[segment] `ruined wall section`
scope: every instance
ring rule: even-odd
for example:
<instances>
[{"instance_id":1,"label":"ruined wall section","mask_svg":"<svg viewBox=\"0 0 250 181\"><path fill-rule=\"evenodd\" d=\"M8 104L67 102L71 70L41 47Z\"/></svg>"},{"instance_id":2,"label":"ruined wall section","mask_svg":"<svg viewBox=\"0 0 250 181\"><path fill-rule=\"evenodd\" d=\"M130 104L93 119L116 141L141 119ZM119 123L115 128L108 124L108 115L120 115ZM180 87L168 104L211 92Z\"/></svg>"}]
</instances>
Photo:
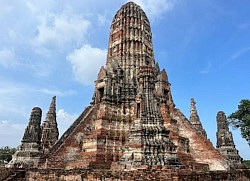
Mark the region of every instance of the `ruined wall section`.
<instances>
[{"instance_id":1,"label":"ruined wall section","mask_svg":"<svg viewBox=\"0 0 250 181\"><path fill-rule=\"evenodd\" d=\"M92 126L92 117L93 119L97 108L93 106L94 107L88 106L84 111L69 128L51 149L49 153L45 154L41 159L39 163L41 167L48 168L46 167L55 168L67 168L67 167L71 168L70 163L80 161L82 160L80 153L81 153L83 143L81 134L86 134L86 128L88 125Z\"/></svg>"},{"instance_id":2,"label":"ruined wall section","mask_svg":"<svg viewBox=\"0 0 250 181\"><path fill-rule=\"evenodd\" d=\"M26 178L31 181L43 181L66 180L73 180L77 181L88 180L99 181L103 180L108 181L115 181L120 180L125 181L138 180L149 181L153 180L176 181L196 181L200 180L213 181L217 180L224 181L232 180L243 181L248 181L250 178L250 170L233 170L229 172L223 171L213 171L199 172L182 170L178 171L171 170L167 168L166 169L154 167L143 170L126 171L120 172L122 171L100 170L78 169L67 170L59 169L52 170L48 169L38 170L37 169L29 170L26 175Z\"/></svg>"},{"instance_id":3,"label":"ruined wall section","mask_svg":"<svg viewBox=\"0 0 250 181\"><path fill-rule=\"evenodd\" d=\"M216 120L217 122L217 130L216 134L217 140L217 144L216 146L218 151L230 162L230 166L234 168L241 168L242 166L242 159L240 156L238 151L235 146L232 133L229 130L229 125L225 114L223 111L219 111L217 114Z\"/></svg>"},{"instance_id":4,"label":"ruined wall section","mask_svg":"<svg viewBox=\"0 0 250 181\"><path fill-rule=\"evenodd\" d=\"M164 70L157 76L156 90L156 94L159 99L161 114L163 118L164 122L164 126L169 130L169 137L177 147L177 155L183 165L185 165L186 169L199 170L209 170L207 169L216 170L225 170L229 168L228 163L219 153L213 146L211 142L207 139L205 130L203 129L197 113L196 106L195 111L191 110L195 113L192 119L192 124L179 110L175 108L175 105L173 101L170 87L171 85L168 80L167 72Z\"/></svg>"},{"instance_id":5,"label":"ruined wall section","mask_svg":"<svg viewBox=\"0 0 250 181\"><path fill-rule=\"evenodd\" d=\"M177 155L181 162L185 167L186 169L197 170L207 170L209 169L208 164L203 163L199 163L194 159L192 154L190 152L190 141L188 136L186 135L180 135L179 130L179 123L175 117L173 117L171 113L175 111L175 105L173 101L170 87L171 85L168 80L167 72L163 69L161 73L157 78L156 89L156 93L159 99L160 99L159 104L160 102L160 111L163 118L164 124L164 125L169 131L169 139L174 143L176 147ZM192 127L191 123L188 125Z\"/></svg>"},{"instance_id":6,"label":"ruined wall section","mask_svg":"<svg viewBox=\"0 0 250 181\"><path fill-rule=\"evenodd\" d=\"M42 110L38 107L34 107L32 110L29 121L28 125L25 130L20 146L18 146L17 150L14 154L12 158L12 159L7 166L7 167L16 168L25 168L36 167L38 164L41 154L42 156L41 141L41 130L40 126L41 124Z\"/></svg>"},{"instance_id":7,"label":"ruined wall section","mask_svg":"<svg viewBox=\"0 0 250 181\"><path fill-rule=\"evenodd\" d=\"M114 105L106 104L108 103L101 102L101 103L93 105L87 108L63 135L49 153L42 158L40 164L45 168L64 168L68 169L75 168L88 168L109 169L112 163L117 161L121 158L122 154L122 149L123 145L128 139L128 131L130 127L130 118L131 114L129 112L125 115L120 113L124 111L123 109Z\"/></svg>"},{"instance_id":8,"label":"ruined wall section","mask_svg":"<svg viewBox=\"0 0 250 181\"><path fill-rule=\"evenodd\" d=\"M189 149L190 153L197 163L208 164L210 170L227 170L229 169L229 165L227 161L213 146L210 140L208 140L204 137L200 136L200 135L190 124L186 117L177 109L175 109L171 114L172 118L177 120L178 129L179 133L180 136L185 137L189 139Z\"/></svg>"},{"instance_id":9,"label":"ruined wall section","mask_svg":"<svg viewBox=\"0 0 250 181\"><path fill-rule=\"evenodd\" d=\"M124 144L128 141L128 133L130 128L131 122L131 118L134 115L128 112L124 113L123 107L120 107L116 105L112 105L105 103L101 104L101 108L105 108L100 111L100 115L96 121L96 129L101 131L97 136L97 155L96 160L90 163L90 168L99 168L110 169L113 163L117 162L121 159L123 152L123 148Z\"/></svg>"}]
</instances>

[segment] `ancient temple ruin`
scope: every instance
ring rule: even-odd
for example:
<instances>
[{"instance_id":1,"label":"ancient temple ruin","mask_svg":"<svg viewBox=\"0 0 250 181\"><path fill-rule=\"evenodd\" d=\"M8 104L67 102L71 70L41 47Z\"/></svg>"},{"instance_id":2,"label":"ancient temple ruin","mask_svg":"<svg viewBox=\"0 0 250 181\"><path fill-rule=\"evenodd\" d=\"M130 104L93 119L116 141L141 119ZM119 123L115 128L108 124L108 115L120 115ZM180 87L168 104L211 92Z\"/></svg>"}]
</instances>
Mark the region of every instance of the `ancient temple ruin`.
<instances>
[{"instance_id":1,"label":"ancient temple ruin","mask_svg":"<svg viewBox=\"0 0 250 181\"><path fill-rule=\"evenodd\" d=\"M229 130L229 128L225 113L223 111L219 111L217 114L216 121L217 119L217 131L216 135L217 139L217 144L216 146L219 152L229 161L231 166L235 168L240 167L242 167L242 159L240 156L238 151L235 146L232 133Z\"/></svg>"},{"instance_id":2,"label":"ancient temple ruin","mask_svg":"<svg viewBox=\"0 0 250 181\"><path fill-rule=\"evenodd\" d=\"M190 122L200 134L206 138L207 136L206 132L203 128L202 124L198 115L197 108L196 110L196 105L194 104L196 104L193 98L191 98L190 116L189 122L190 120Z\"/></svg>"},{"instance_id":3,"label":"ancient temple ruin","mask_svg":"<svg viewBox=\"0 0 250 181\"><path fill-rule=\"evenodd\" d=\"M50 107L45 120L41 127L42 110L38 107L34 107L32 110L28 125L25 130L23 138L20 145L17 149L16 153L14 154L12 159L8 165L8 167L23 168L38 167L38 163L42 155L44 155L55 143L58 139L59 132L58 131L56 117L56 97L53 97Z\"/></svg>"},{"instance_id":4,"label":"ancient temple ruin","mask_svg":"<svg viewBox=\"0 0 250 181\"><path fill-rule=\"evenodd\" d=\"M51 103L45 119L45 120L42 125L41 130L42 128L41 141L41 145L42 149L44 152L48 152L51 147L55 144L58 139L59 133L57 125L56 116L56 97L54 96Z\"/></svg>"},{"instance_id":5,"label":"ancient temple ruin","mask_svg":"<svg viewBox=\"0 0 250 181\"><path fill-rule=\"evenodd\" d=\"M144 175L144 171L136 172L140 170L156 168L161 170L154 175L161 174L163 178L167 178L168 173L178 175L177 170L188 172L200 172L221 170L228 171L231 166L223 154L217 151L209 140L199 118L195 104L194 99L191 99L191 112L189 121L180 110L176 108L172 97L171 86L165 69L161 69L154 57L150 23L144 11L136 3L128 2L117 11L111 23L106 65L100 68L95 85L92 102L79 116L59 139L56 118L56 100L53 98L45 120L40 129L41 113L40 108L34 108L21 145L11 161L10 165L22 159L21 154L32 153L30 147L35 147L36 155L32 162L33 168L39 168L38 171L30 170L27 177L47 179L51 178L55 179L64 178L91 179L98 176L100 170L108 170L118 172L117 178L128 172L135 174L140 173ZM221 140L217 147L221 147ZM99 176L104 178L103 173ZM75 174L72 170L77 170ZM60 173L55 174L56 170Z\"/></svg>"},{"instance_id":6,"label":"ancient temple ruin","mask_svg":"<svg viewBox=\"0 0 250 181\"><path fill-rule=\"evenodd\" d=\"M41 154L42 156L41 145L41 129L40 125L41 125L42 110L38 107L34 107L32 110L29 121L29 123L25 130L24 135L22 139L21 144L17 149L17 150L13 156L12 159L8 165L10 167L18 167L20 168L25 167L23 168L32 167L37 167Z\"/></svg>"},{"instance_id":7,"label":"ancient temple ruin","mask_svg":"<svg viewBox=\"0 0 250 181\"><path fill-rule=\"evenodd\" d=\"M152 40L152 34L149 21L144 11L136 3L129 2L119 9L113 19L110 29L110 34L108 48L108 53L105 67L101 67L95 84L95 89L92 102L76 120L51 149L49 153L42 157L39 163L40 167L59 168L73 169L74 168L98 168L127 170L131 170L157 165L163 166L165 165L172 168L185 168L198 169L205 168L213 170L226 170L229 168L225 158L219 154L212 144L206 137L201 135L200 130L192 120L197 119L197 116L193 115L191 121L194 125L190 124L189 120L175 107L172 97L169 80L165 70L160 70L158 63L155 61Z\"/></svg>"}]
</instances>

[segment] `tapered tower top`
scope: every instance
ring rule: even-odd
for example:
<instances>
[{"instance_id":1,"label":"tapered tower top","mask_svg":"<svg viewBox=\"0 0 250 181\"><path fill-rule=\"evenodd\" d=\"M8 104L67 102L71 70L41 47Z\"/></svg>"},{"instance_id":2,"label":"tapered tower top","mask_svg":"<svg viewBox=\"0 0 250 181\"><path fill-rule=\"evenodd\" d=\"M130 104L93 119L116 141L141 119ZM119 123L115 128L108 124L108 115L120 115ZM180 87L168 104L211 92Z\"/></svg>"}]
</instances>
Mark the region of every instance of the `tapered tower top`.
<instances>
[{"instance_id":1,"label":"tapered tower top","mask_svg":"<svg viewBox=\"0 0 250 181\"><path fill-rule=\"evenodd\" d=\"M202 124L198 115L198 113L196 107L196 101L195 103L194 98L191 98L190 116L190 123L195 127L197 131L205 137L207 137L206 131L203 128Z\"/></svg>"},{"instance_id":2,"label":"tapered tower top","mask_svg":"<svg viewBox=\"0 0 250 181\"><path fill-rule=\"evenodd\" d=\"M119 9L113 19L110 29L110 33L108 49L107 64L114 61L118 64L119 67L123 68L128 64L133 67L139 68L139 66L143 66L148 65L154 67L154 58L152 40L152 35L149 21L145 13L140 6L132 2L128 2Z\"/></svg>"},{"instance_id":3,"label":"tapered tower top","mask_svg":"<svg viewBox=\"0 0 250 181\"><path fill-rule=\"evenodd\" d=\"M42 148L46 151L54 145L58 139L59 133L57 125L56 116L56 97L55 95L52 99L49 109L47 113L46 118L42 125L42 139L41 137L42 144Z\"/></svg>"},{"instance_id":4,"label":"tapered tower top","mask_svg":"<svg viewBox=\"0 0 250 181\"><path fill-rule=\"evenodd\" d=\"M217 131L223 130L225 132L229 132L229 128L228 125L229 127L225 113L223 111L219 111L217 114L216 118L217 122Z\"/></svg>"},{"instance_id":5,"label":"tapered tower top","mask_svg":"<svg viewBox=\"0 0 250 181\"><path fill-rule=\"evenodd\" d=\"M41 129L40 127L42 114L42 110L38 107L34 107L32 110L29 121L28 125L25 130L24 136L23 137L22 142L36 143L40 144L41 134Z\"/></svg>"}]
</instances>

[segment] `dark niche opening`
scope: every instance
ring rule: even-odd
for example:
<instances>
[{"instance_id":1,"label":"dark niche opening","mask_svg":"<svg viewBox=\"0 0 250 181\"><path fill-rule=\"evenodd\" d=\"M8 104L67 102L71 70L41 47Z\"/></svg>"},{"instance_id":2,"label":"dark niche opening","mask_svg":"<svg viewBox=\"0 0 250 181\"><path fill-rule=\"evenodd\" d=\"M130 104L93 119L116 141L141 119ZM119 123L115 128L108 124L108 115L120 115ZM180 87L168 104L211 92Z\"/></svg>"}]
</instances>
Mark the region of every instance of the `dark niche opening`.
<instances>
[{"instance_id":1,"label":"dark niche opening","mask_svg":"<svg viewBox=\"0 0 250 181\"><path fill-rule=\"evenodd\" d=\"M137 103L136 112L136 118L140 118L140 103Z\"/></svg>"},{"instance_id":2,"label":"dark niche opening","mask_svg":"<svg viewBox=\"0 0 250 181\"><path fill-rule=\"evenodd\" d=\"M98 91L99 97L98 95L99 99L98 102L102 102L102 98L104 97L104 87L102 87L98 89Z\"/></svg>"},{"instance_id":3,"label":"dark niche opening","mask_svg":"<svg viewBox=\"0 0 250 181\"><path fill-rule=\"evenodd\" d=\"M123 110L123 114L126 114L126 107L124 105Z\"/></svg>"}]
</instances>

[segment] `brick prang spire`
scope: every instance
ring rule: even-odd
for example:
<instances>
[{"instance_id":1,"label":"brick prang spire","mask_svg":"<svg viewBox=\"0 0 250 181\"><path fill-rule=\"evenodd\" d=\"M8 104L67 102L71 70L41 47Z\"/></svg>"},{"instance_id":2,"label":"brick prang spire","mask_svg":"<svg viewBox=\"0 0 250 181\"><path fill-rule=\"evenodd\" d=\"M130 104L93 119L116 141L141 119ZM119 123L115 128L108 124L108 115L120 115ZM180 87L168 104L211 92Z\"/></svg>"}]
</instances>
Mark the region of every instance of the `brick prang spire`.
<instances>
[{"instance_id":1,"label":"brick prang spire","mask_svg":"<svg viewBox=\"0 0 250 181\"><path fill-rule=\"evenodd\" d=\"M217 134L216 132L217 140L217 146L216 146L219 152L230 162L231 166L235 168L242 167L242 159L240 156L238 151L235 147L235 146L232 133L229 131L229 127L225 113L223 111L219 111L217 114L216 120L217 122Z\"/></svg>"},{"instance_id":2,"label":"brick prang spire","mask_svg":"<svg viewBox=\"0 0 250 181\"><path fill-rule=\"evenodd\" d=\"M205 130L204 130L198 114L196 107L196 103L192 97L191 99L190 115L190 122L195 128L198 132L206 138L207 138L207 135Z\"/></svg>"},{"instance_id":3,"label":"brick prang spire","mask_svg":"<svg viewBox=\"0 0 250 181\"><path fill-rule=\"evenodd\" d=\"M10 162L7 166L8 167L15 167L23 168L36 167L38 164L39 159L42 154L41 145L41 126L40 128L42 114L42 110L38 107L34 107L32 110L27 128L26 127L25 132L21 142L21 146L18 146L17 150L13 156L12 155L12 159Z\"/></svg>"},{"instance_id":4,"label":"brick prang spire","mask_svg":"<svg viewBox=\"0 0 250 181\"><path fill-rule=\"evenodd\" d=\"M52 99L49 109L46 116L45 120L42 125L42 137L41 139L42 143L42 147L44 151L48 151L56 142L58 139L59 133L57 125L56 116L56 97L55 95Z\"/></svg>"},{"instance_id":5,"label":"brick prang spire","mask_svg":"<svg viewBox=\"0 0 250 181\"><path fill-rule=\"evenodd\" d=\"M42 110L40 108L36 107L35 106L32 110L30 117L28 126L26 127L24 135L22 139L22 142L34 142L40 144L41 136L41 129L40 127L42 114Z\"/></svg>"}]
</instances>

